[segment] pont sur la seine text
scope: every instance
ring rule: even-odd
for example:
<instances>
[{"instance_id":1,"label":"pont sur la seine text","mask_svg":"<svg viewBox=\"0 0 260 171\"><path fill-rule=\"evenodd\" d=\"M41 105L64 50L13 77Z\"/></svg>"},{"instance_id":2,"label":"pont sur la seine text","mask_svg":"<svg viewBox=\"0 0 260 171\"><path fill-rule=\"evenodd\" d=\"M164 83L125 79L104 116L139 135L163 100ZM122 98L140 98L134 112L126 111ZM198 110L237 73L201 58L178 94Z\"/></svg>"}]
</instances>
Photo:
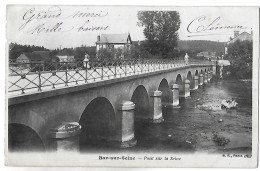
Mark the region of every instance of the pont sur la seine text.
<instances>
[{"instance_id":1,"label":"pont sur la seine text","mask_svg":"<svg viewBox=\"0 0 260 171\"><path fill-rule=\"evenodd\" d=\"M148 161L161 160L181 160L181 158L179 157L172 157L166 156L168 157L156 156L158 157L154 156L155 157L147 156L140 157L130 156L99 156L99 160L144 160Z\"/></svg>"}]
</instances>

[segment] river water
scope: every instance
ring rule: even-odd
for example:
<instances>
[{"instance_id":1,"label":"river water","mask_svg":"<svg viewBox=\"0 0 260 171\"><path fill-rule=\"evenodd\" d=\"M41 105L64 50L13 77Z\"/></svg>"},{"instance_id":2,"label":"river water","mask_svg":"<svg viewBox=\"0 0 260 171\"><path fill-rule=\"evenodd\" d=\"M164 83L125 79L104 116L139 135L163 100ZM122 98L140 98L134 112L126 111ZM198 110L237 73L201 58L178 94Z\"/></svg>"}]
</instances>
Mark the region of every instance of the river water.
<instances>
[{"instance_id":1,"label":"river water","mask_svg":"<svg viewBox=\"0 0 260 171\"><path fill-rule=\"evenodd\" d=\"M181 109L173 109L163 108L163 112L164 122L157 124L151 124L140 122L135 122L135 136L137 140L136 146L130 148L124 149L115 148L108 145L93 144L82 148L81 152L149 152L154 152L167 153L171 152L192 153L196 152L217 153L221 153L225 152L232 153L244 153L251 155L252 145L252 81L226 80L214 80L195 91L191 91L191 99L181 99L180 101ZM220 105L222 100L223 100L228 98L232 98L238 102L237 108L233 109L209 110L203 110L198 108L198 105ZM220 145L218 142L226 142Z\"/></svg>"}]
</instances>

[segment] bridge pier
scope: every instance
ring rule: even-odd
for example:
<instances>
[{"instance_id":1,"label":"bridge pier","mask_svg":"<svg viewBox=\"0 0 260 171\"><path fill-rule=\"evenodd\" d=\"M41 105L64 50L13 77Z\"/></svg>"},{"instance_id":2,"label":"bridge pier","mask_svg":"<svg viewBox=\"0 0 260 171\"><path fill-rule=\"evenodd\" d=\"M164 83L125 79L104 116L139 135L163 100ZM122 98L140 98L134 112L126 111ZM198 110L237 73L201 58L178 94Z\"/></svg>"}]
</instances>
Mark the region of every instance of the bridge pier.
<instances>
[{"instance_id":1,"label":"bridge pier","mask_svg":"<svg viewBox=\"0 0 260 171\"><path fill-rule=\"evenodd\" d=\"M52 142L51 149L58 152L67 151L71 151L76 152L74 151L79 151L79 135L81 131L81 127L78 123L74 122L70 122L72 123L64 123L56 127L51 129L51 134Z\"/></svg>"},{"instance_id":2,"label":"bridge pier","mask_svg":"<svg viewBox=\"0 0 260 171\"><path fill-rule=\"evenodd\" d=\"M209 70L207 76L208 74L207 79L207 81L210 82L211 78L211 72Z\"/></svg>"},{"instance_id":3,"label":"bridge pier","mask_svg":"<svg viewBox=\"0 0 260 171\"><path fill-rule=\"evenodd\" d=\"M137 141L135 138L134 131L134 113L135 105L133 102L129 101L124 101L126 102L121 103L118 108L117 111L118 118L117 122L119 126L119 129L120 133L118 139L121 148L126 148L131 147L136 145Z\"/></svg>"},{"instance_id":4,"label":"bridge pier","mask_svg":"<svg viewBox=\"0 0 260 171\"><path fill-rule=\"evenodd\" d=\"M216 75L216 71L217 63L216 65L217 62L214 63L216 64L213 64L212 69L212 74Z\"/></svg>"},{"instance_id":5,"label":"bridge pier","mask_svg":"<svg viewBox=\"0 0 260 171\"><path fill-rule=\"evenodd\" d=\"M186 79L184 83L184 88L183 95L180 95L180 97L185 98L190 98L190 81Z\"/></svg>"},{"instance_id":6,"label":"bridge pier","mask_svg":"<svg viewBox=\"0 0 260 171\"><path fill-rule=\"evenodd\" d=\"M199 81L199 77L198 76L194 76L193 83L193 87L194 88L190 89L192 91L198 89Z\"/></svg>"},{"instance_id":7,"label":"bridge pier","mask_svg":"<svg viewBox=\"0 0 260 171\"><path fill-rule=\"evenodd\" d=\"M172 84L170 88L172 92L172 98L170 102L165 105L167 108L180 108L179 103L179 85L177 84Z\"/></svg>"},{"instance_id":8,"label":"bridge pier","mask_svg":"<svg viewBox=\"0 0 260 171\"><path fill-rule=\"evenodd\" d=\"M164 120L162 116L162 105L161 100L162 92L157 90L156 91L152 91L150 95L150 112L151 116L148 118L149 122L156 123L160 123L164 121Z\"/></svg>"},{"instance_id":9,"label":"bridge pier","mask_svg":"<svg viewBox=\"0 0 260 171\"><path fill-rule=\"evenodd\" d=\"M204 76L205 75L201 74L199 76L199 85L200 87L203 86L204 82Z\"/></svg>"},{"instance_id":10,"label":"bridge pier","mask_svg":"<svg viewBox=\"0 0 260 171\"><path fill-rule=\"evenodd\" d=\"M205 72L204 77L204 83L207 84L208 82L208 76L207 72Z\"/></svg>"},{"instance_id":11,"label":"bridge pier","mask_svg":"<svg viewBox=\"0 0 260 171\"><path fill-rule=\"evenodd\" d=\"M213 77L213 71L211 69L210 74L211 72L210 77L211 80Z\"/></svg>"}]
</instances>

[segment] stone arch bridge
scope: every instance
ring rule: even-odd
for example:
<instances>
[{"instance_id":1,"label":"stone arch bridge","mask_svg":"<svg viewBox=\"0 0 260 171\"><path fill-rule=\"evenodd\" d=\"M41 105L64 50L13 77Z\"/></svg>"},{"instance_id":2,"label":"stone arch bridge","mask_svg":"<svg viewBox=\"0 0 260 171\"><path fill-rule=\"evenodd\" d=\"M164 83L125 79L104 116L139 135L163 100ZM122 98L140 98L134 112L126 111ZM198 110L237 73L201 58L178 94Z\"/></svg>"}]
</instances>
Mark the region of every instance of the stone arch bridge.
<instances>
[{"instance_id":1,"label":"stone arch bridge","mask_svg":"<svg viewBox=\"0 0 260 171\"><path fill-rule=\"evenodd\" d=\"M90 140L93 141L117 142L119 146L124 147L132 146L136 143L134 125L135 120L157 123L163 122L162 111L162 105L173 108L179 108L179 98L189 98L191 91L208 82L212 77L213 64L192 64L169 69L108 80L48 91L9 97L8 104L9 149L28 150L56 150L61 148L70 149L78 149L83 144ZM71 134L63 137L67 141L63 141L62 137L57 137L53 136L52 129L65 122L77 122L81 127L80 133ZM67 142L71 142L68 148Z\"/></svg>"}]
</instances>

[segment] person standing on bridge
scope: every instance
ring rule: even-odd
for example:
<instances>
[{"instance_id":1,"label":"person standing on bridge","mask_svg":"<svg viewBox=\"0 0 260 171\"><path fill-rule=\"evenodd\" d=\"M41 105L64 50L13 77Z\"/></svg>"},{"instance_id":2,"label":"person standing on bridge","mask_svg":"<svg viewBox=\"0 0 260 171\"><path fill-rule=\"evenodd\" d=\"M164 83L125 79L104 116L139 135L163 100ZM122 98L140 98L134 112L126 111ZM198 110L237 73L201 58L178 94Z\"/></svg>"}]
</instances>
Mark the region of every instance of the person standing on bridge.
<instances>
[{"instance_id":1,"label":"person standing on bridge","mask_svg":"<svg viewBox=\"0 0 260 171\"><path fill-rule=\"evenodd\" d=\"M90 56L85 52L85 59L83 61L83 66L88 69L90 69L89 60Z\"/></svg>"},{"instance_id":2,"label":"person standing on bridge","mask_svg":"<svg viewBox=\"0 0 260 171\"><path fill-rule=\"evenodd\" d=\"M186 54L184 58L185 64L188 65L189 61L189 57L187 53Z\"/></svg>"}]
</instances>

